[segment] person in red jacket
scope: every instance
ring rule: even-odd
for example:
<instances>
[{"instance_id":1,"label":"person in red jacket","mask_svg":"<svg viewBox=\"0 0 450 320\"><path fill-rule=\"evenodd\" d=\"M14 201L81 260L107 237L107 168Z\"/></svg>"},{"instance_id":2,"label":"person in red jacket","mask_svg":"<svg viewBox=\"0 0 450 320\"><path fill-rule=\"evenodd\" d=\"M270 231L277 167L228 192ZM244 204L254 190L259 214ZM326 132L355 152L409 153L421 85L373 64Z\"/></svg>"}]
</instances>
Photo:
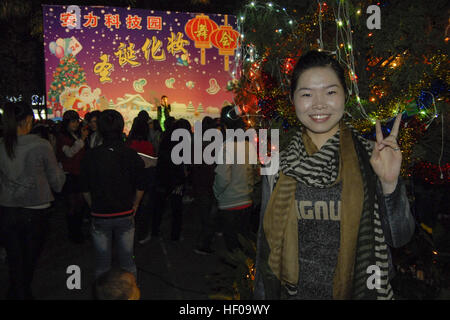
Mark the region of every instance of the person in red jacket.
<instances>
[{"instance_id":1,"label":"person in red jacket","mask_svg":"<svg viewBox=\"0 0 450 320\"><path fill-rule=\"evenodd\" d=\"M89 132L87 127L80 128L80 118L77 112L73 110L68 110L63 115L63 119L61 125L61 130L56 139L56 156L62 167L66 175L66 182L62 192L66 199L67 209L67 220L69 236L70 240L76 243L84 243L82 231L83 211L84 201L80 189L80 167L81 161L84 156L86 149L86 141Z\"/></svg>"},{"instance_id":2,"label":"person in red jacket","mask_svg":"<svg viewBox=\"0 0 450 320\"><path fill-rule=\"evenodd\" d=\"M135 150L139 153L150 156L154 157L155 155L154 149L152 143L148 141L149 127L147 122L144 118L136 117L133 122L133 124L127 139L127 143L129 147Z\"/></svg>"},{"instance_id":3,"label":"person in red jacket","mask_svg":"<svg viewBox=\"0 0 450 320\"><path fill-rule=\"evenodd\" d=\"M149 129L148 122L145 117L139 116L134 119L133 124L127 139L127 145L138 153L144 161L145 165L145 173L146 187L142 204L139 208L137 214L137 239L140 244L146 244L151 238L149 230L150 220L154 211L156 199L155 184L155 175L156 155L152 143L148 141Z\"/></svg>"}]
</instances>

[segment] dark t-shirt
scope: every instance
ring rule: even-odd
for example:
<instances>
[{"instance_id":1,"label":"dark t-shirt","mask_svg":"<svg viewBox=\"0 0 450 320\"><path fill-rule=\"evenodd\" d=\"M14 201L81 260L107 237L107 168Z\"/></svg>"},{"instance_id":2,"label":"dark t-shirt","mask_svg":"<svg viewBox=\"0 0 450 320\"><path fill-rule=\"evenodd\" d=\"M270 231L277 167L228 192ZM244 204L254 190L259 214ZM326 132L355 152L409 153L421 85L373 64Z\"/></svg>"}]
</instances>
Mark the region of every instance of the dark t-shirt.
<instances>
[{"instance_id":1,"label":"dark t-shirt","mask_svg":"<svg viewBox=\"0 0 450 320\"><path fill-rule=\"evenodd\" d=\"M135 150L128 147L121 141L114 143L105 143L100 146L90 150L86 154L81 164L81 184L82 192L88 192L91 194L92 204L91 212L98 214L108 214L125 212L131 210L135 198L136 190L144 190L148 183L145 179L144 168L144 163Z\"/></svg>"},{"instance_id":2,"label":"dark t-shirt","mask_svg":"<svg viewBox=\"0 0 450 320\"><path fill-rule=\"evenodd\" d=\"M307 299L311 300L326 299L332 299L333 282L334 272L336 267L340 240L340 213L342 184L340 183L328 188L314 188L298 183L295 196L298 209L299 259L299 277L298 294L289 298L292 299Z\"/></svg>"}]
</instances>

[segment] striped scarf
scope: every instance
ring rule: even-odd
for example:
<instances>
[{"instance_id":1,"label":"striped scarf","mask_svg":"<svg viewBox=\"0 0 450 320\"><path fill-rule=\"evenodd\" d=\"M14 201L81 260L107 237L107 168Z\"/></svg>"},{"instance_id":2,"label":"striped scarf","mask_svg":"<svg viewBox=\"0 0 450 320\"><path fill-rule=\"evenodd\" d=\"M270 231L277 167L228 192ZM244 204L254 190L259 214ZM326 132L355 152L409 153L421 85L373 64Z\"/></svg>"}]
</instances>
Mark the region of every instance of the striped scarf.
<instances>
[{"instance_id":1,"label":"striped scarf","mask_svg":"<svg viewBox=\"0 0 450 320\"><path fill-rule=\"evenodd\" d=\"M350 272L350 276L340 278L353 282L351 286L346 282L342 286L351 289L346 293L333 294L341 298L364 299L393 299L393 292L389 282L388 271L388 251L380 221L378 199L376 190L377 178L369 162L373 147L369 141L361 137L357 131L349 125L342 122L339 131L318 150L311 141L303 141L303 139L311 139L307 135L299 131L292 139L289 145L280 155L280 169L283 174L311 187L326 188L339 181L341 164L339 158L342 141L340 137L343 130L350 130L349 136L353 141L362 179L363 199L361 217L359 221L354 259L353 270L347 271L340 270L338 265L335 276L335 285L340 273ZM379 283L367 279L376 271L369 272L371 266L378 266L380 273ZM275 178L275 184L279 177L280 172ZM370 289L368 284L376 285ZM304 145L308 144L308 150ZM343 158L347 156L343 154Z\"/></svg>"}]
</instances>

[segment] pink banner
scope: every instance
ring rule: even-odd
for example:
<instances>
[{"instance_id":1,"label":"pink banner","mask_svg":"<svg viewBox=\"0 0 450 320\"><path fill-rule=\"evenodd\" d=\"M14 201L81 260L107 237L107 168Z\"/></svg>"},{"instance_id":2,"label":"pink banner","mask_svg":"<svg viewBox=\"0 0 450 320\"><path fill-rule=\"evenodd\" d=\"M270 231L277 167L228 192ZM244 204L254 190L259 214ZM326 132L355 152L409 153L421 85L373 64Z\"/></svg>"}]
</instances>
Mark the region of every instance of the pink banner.
<instances>
[{"instance_id":1,"label":"pink banner","mask_svg":"<svg viewBox=\"0 0 450 320\"><path fill-rule=\"evenodd\" d=\"M171 116L188 119L192 124L195 120L200 120L205 116L218 117L223 106L233 102L233 94L230 90L236 82L236 63L234 56L239 40L239 34L236 30L236 17L228 15L169 12L126 8L74 6L43 6L47 100L50 118L61 117L64 110L75 109L82 117L88 112L95 110L116 109L124 116L127 130L130 128L132 121L139 111L146 110L152 118L157 118L156 110L162 95L166 95L171 105Z\"/></svg>"}]
</instances>

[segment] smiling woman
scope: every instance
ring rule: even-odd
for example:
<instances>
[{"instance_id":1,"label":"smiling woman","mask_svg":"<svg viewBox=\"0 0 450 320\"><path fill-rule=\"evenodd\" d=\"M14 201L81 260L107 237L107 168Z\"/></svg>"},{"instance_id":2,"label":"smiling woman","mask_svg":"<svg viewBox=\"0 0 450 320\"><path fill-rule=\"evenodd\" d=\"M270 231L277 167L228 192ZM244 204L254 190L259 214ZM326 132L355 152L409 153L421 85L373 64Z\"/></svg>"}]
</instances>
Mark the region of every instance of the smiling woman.
<instances>
[{"instance_id":1,"label":"smiling woman","mask_svg":"<svg viewBox=\"0 0 450 320\"><path fill-rule=\"evenodd\" d=\"M302 57L302 63L298 63L294 69L292 76L292 82L290 94L290 99L294 103L296 112L298 118L305 127L309 137L313 140L314 144L320 149L324 143L336 133L339 126L339 122L343 116L347 90L343 68L336 61L325 54L317 54L311 53Z\"/></svg>"},{"instance_id":2,"label":"smiling woman","mask_svg":"<svg viewBox=\"0 0 450 320\"><path fill-rule=\"evenodd\" d=\"M336 133L339 127L339 122L344 114L345 96L344 88L333 69L326 67L314 67L303 72L299 78L297 87L294 93L294 101L297 117L306 128L308 134L319 149L321 148L324 143Z\"/></svg>"},{"instance_id":3,"label":"smiling woman","mask_svg":"<svg viewBox=\"0 0 450 320\"><path fill-rule=\"evenodd\" d=\"M258 235L255 286L255 298L260 299L392 299L394 294L389 282L393 275L388 245L396 247L406 244L413 234L414 225L404 187L399 179L400 167L402 156L396 140L401 118L397 118L390 135L384 139L379 122L377 122L377 140L375 144L362 138L352 127L343 122L343 118L347 91L343 69L334 58L324 52L310 51L301 57L294 68L291 81L290 97L302 126L280 154L280 171L273 176L264 176L260 225ZM373 266L380 267L375 279L370 278ZM373 279L377 286L369 285Z\"/></svg>"}]
</instances>

